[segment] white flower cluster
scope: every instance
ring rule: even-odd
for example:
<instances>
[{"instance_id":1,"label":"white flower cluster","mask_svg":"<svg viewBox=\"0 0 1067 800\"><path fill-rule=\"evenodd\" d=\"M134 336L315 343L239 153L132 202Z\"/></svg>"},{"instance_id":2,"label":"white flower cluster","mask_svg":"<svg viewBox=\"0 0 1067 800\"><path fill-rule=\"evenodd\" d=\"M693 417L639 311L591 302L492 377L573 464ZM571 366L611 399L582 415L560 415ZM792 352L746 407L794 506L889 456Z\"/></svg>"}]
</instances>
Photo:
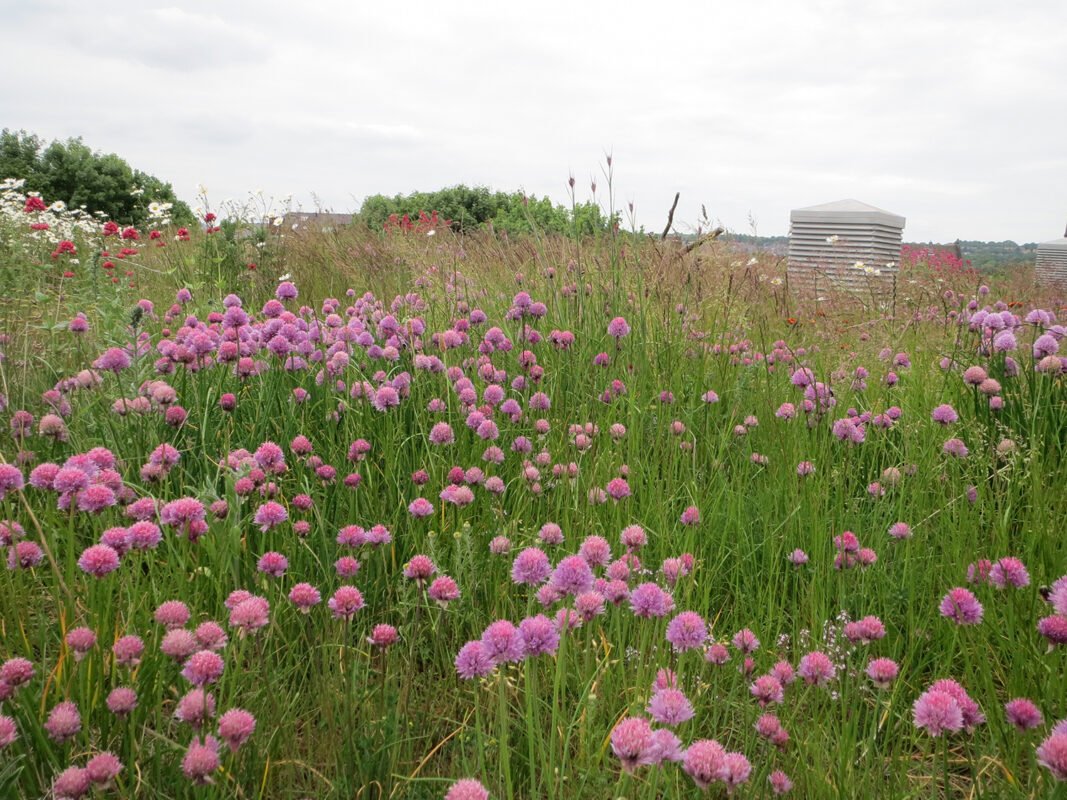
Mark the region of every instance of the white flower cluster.
<instances>
[{"instance_id":1,"label":"white flower cluster","mask_svg":"<svg viewBox=\"0 0 1067 800\"><path fill-rule=\"evenodd\" d=\"M77 232L94 233L99 230L99 222L84 208L69 209L63 201L56 201L42 211L37 211L27 214L24 209L28 198L32 196L40 196L35 193L24 193L25 179L7 178L0 182L0 236L22 243L27 247L38 241L53 246L64 240L73 240Z\"/></svg>"}]
</instances>

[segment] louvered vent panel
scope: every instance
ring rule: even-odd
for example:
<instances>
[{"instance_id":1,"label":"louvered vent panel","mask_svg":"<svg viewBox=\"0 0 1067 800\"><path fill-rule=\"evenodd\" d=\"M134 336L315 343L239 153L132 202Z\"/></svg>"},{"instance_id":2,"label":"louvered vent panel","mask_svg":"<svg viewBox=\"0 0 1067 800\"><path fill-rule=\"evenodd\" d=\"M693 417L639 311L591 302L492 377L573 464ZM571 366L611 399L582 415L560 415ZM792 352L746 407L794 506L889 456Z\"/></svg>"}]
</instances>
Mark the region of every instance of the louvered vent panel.
<instances>
[{"instance_id":1,"label":"louvered vent panel","mask_svg":"<svg viewBox=\"0 0 1067 800\"><path fill-rule=\"evenodd\" d=\"M1038 283L1045 286L1054 286L1060 288L1067 289L1067 238L1042 243L1038 246L1036 256L1035 273Z\"/></svg>"},{"instance_id":2,"label":"louvered vent panel","mask_svg":"<svg viewBox=\"0 0 1067 800\"><path fill-rule=\"evenodd\" d=\"M820 291L834 289L857 291L885 290L891 286L898 271L904 218L855 200L846 200L792 211L788 257L788 272L791 285L796 288ZM862 262L866 269L856 267L857 262Z\"/></svg>"}]
</instances>

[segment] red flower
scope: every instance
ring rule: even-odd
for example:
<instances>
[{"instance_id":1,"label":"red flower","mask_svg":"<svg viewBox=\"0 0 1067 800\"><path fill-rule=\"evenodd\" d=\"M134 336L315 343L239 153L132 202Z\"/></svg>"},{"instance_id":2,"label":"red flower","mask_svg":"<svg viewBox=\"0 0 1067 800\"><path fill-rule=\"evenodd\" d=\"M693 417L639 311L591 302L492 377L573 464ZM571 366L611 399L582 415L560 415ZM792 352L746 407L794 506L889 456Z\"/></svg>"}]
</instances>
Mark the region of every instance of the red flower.
<instances>
[{"instance_id":1,"label":"red flower","mask_svg":"<svg viewBox=\"0 0 1067 800\"><path fill-rule=\"evenodd\" d=\"M207 212L204 217L204 221L209 224L213 222L217 219L216 215L212 212Z\"/></svg>"},{"instance_id":2,"label":"red flower","mask_svg":"<svg viewBox=\"0 0 1067 800\"><path fill-rule=\"evenodd\" d=\"M24 213L29 213L43 211L47 210L47 207L43 201L39 196L29 196L26 200L24 208Z\"/></svg>"},{"instance_id":3,"label":"red flower","mask_svg":"<svg viewBox=\"0 0 1067 800\"><path fill-rule=\"evenodd\" d=\"M113 221L109 221L103 224L102 232L104 236L110 236L118 234L119 228L117 224Z\"/></svg>"},{"instance_id":4,"label":"red flower","mask_svg":"<svg viewBox=\"0 0 1067 800\"><path fill-rule=\"evenodd\" d=\"M62 240L57 246L52 254L52 258L56 259L61 255L65 254L74 255L77 253L73 242L69 240Z\"/></svg>"},{"instance_id":5,"label":"red flower","mask_svg":"<svg viewBox=\"0 0 1067 800\"><path fill-rule=\"evenodd\" d=\"M190 237L189 231L187 228L183 227L178 229L177 234L177 238L182 241L188 241Z\"/></svg>"},{"instance_id":6,"label":"red flower","mask_svg":"<svg viewBox=\"0 0 1067 800\"><path fill-rule=\"evenodd\" d=\"M114 262L107 260L102 263L102 268L106 270L112 270L115 266Z\"/></svg>"},{"instance_id":7,"label":"red flower","mask_svg":"<svg viewBox=\"0 0 1067 800\"><path fill-rule=\"evenodd\" d=\"M30 224L31 230L38 231L42 231L51 229L48 223L41 222Z\"/></svg>"},{"instance_id":8,"label":"red flower","mask_svg":"<svg viewBox=\"0 0 1067 800\"><path fill-rule=\"evenodd\" d=\"M158 240L163 236L159 230L152 230L149 235L150 240Z\"/></svg>"},{"instance_id":9,"label":"red flower","mask_svg":"<svg viewBox=\"0 0 1067 800\"><path fill-rule=\"evenodd\" d=\"M121 234L121 238L125 240L139 240L139 234L137 230L133 227L128 227L123 229Z\"/></svg>"}]
</instances>

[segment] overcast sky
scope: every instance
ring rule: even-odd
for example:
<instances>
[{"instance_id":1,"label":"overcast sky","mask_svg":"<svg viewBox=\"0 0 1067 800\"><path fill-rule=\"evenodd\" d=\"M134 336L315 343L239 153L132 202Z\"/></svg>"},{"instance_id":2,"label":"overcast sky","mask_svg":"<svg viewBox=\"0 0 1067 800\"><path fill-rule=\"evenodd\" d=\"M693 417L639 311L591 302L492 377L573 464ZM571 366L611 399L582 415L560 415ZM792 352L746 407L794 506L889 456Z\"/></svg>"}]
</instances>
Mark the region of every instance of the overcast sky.
<instances>
[{"instance_id":1,"label":"overcast sky","mask_svg":"<svg viewBox=\"0 0 1067 800\"><path fill-rule=\"evenodd\" d=\"M591 176L604 196L603 156L613 152L618 203L634 202L639 222L659 230L676 191L682 192L676 222L696 224L701 204L731 231L786 234L790 209L852 197L906 216L905 240L965 239L1041 241L1061 236L1067 219L1067 12L1062 0L756 0L638 3L540 0L536 2L242 2L77 2L0 0L0 44L9 65L0 81L0 126L30 130L48 138L80 136L94 149L118 153L136 167L167 180L190 203L202 183L214 202L262 191L339 211L356 210L365 195L435 189L456 183L518 189L567 203L566 178L576 176L579 200L588 199Z\"/></svg>"}]
</instances>

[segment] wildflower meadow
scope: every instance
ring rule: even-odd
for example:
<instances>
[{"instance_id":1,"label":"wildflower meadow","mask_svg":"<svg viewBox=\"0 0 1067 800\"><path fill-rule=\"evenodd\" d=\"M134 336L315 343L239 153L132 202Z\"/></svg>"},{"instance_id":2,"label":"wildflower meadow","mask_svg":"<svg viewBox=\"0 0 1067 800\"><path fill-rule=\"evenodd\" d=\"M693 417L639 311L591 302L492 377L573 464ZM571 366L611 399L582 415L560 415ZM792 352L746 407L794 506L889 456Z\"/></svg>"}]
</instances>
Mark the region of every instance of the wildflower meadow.
<instances>
[{"instance_id":1,"label":"wildflower meadow","mask_svg":"<svg viewBox=\"0 0 1067 800\"><path fill-rule=\"evenodd\" d=\"M868 292L794 292L781 260L710 237L690 244L629 229L613 207L609 176L605 218L622 223L591 234L458 232L428 211L417 226L304 228L257 205L200 211L201 225L177 228L159 202L141 230L54 205L9 179L0 189L0 548L0 798L570 798L1039 798L1067 796L1067 304L1024 271L989 282L951 258L918 256Z\"/></svg>"}]
</instances>

